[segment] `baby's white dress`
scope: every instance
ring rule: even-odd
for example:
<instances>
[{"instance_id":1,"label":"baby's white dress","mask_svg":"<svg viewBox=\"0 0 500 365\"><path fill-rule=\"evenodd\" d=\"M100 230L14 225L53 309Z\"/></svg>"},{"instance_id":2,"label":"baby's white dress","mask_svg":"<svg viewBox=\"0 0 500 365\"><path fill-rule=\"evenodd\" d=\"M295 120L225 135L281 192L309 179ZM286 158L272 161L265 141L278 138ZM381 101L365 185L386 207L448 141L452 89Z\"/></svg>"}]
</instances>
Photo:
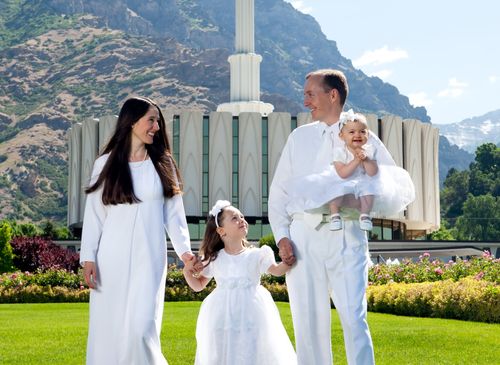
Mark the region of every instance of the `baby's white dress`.
<instances>
[{"instance_id":1,"label":"baby's white dress","mask_svg":"<svg viewBox=\"0 0 500 365\"><path fill-rule=\"evenodd\" d=\"M291 200L296 204L300 204L304 211L313 211L324 206L337 197L348 195L352 195L356 198L367 195L374 195L374 202L370 214L380 218L393 216L404 210L415 198L415 191L413 183L407 171L395 165L394 161L382 143L372 137L371 143L363 146L368 157L377 161L378 171L374 176L367 175L362 167L358 167L350 177L343 179L337 173L333 164L325 171L296 178L288 182L288 187L287 191ZM353 155L345 145L333 149L333 160L346 164L355 159Z\"/></svg>"},{"instance_id":2,"label":"baby's white dress","mask_svg":"<svg viewBox=\"0 0 500 365\"><path fill-rule=\"evenodd\" d=\"M227 254L223 249L218 252L217 258L213 261L202 271L202 275L216 280L217 286L203 302L199 314L196 331L197 347L195 365L293 365L297 363L295 352L281 321L278 310L270 294L260 283L260 278L275 261L272 250L267 246L259 248L248 248L241 253L236 255Z\"/></svg>"}]
</instances>

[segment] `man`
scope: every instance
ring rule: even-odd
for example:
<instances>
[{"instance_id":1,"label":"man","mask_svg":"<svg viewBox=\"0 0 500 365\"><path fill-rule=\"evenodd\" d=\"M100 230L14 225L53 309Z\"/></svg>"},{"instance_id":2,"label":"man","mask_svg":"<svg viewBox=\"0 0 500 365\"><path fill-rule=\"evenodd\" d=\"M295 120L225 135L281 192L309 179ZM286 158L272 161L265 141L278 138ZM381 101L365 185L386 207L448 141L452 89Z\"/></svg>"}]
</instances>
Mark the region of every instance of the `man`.
<instances>
[{"instance_id":1,"label":"man","mask_svg":"<svg viewBox=\"0 0 500 365\"><path fill-rule=\"evenodd\" d=\"M373 346L366 319L367 307L365 295L369 257L366 233L360 229L358 219L346 217L343 230L329 231L325 214L310 214L302 211L287 197L287 181L296 177L324 171L332 161L330 149L343 143L338 135L338 121L348 94L347 80L341 71L333 70L318 70L307 75L304 90L304 105L310 109L314 122L295 129L290 135L284 148L270 189L269 204L269 219L283 261L289 264L296 263L286 277L295 334L298 365L323 365L332 364L330 310L330 295L339 314L343 329L348 363L362 365L374 364Z\"/></svg>"}]
</instances>

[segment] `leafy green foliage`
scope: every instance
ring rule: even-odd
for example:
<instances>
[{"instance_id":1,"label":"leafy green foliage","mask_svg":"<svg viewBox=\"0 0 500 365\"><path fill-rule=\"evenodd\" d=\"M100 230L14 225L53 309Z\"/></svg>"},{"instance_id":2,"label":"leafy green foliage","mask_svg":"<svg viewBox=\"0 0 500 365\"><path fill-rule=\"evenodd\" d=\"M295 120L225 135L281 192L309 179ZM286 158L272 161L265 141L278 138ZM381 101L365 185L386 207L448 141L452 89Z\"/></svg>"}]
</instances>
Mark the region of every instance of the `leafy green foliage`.
<instances>
[{"instance_id":1,"label":"leafy green foliage","mask_svg":"<svg viewBox=\"0 0 500 365\"><path fill-rule=\"evenodd\" d=\"M456 226L460 237L470 240L495 241L500 237L500 201L495 197L489 194L477 196L469 195L463 206L463 215L458 218L456 222Z\"/></svg>"},{"instance_id":2,"label":"leafy green foliage","mask_svg":"<svg viewBox=\"0 0 500 365\"><path fill-rule=\"evenodd\" d=\"M0 273L6 272L10 272L13 268L13 253L12 248L10 243L12 236L12 231L10 227L7 223L2 223L0 226Z\"/></svg>"},{"instance_id":3,"label":"leafy green foliage","mask_svg":"<svg viewBox=\"0 0 500 365\"><path fill-rule=\"evenodd\" d=\"M442 214L445 220L445 224L449 223L451 227L450 233L459 239L477 241L497 241L500 236L500 219L498 195L500 190L500 176L499 172L500 158L500 148L492 143L486 143L477 148L474 162L470 164L469 170L459 171L452 169L448 172L441 194L441 202Z\"/></svg>"}]
</instances>

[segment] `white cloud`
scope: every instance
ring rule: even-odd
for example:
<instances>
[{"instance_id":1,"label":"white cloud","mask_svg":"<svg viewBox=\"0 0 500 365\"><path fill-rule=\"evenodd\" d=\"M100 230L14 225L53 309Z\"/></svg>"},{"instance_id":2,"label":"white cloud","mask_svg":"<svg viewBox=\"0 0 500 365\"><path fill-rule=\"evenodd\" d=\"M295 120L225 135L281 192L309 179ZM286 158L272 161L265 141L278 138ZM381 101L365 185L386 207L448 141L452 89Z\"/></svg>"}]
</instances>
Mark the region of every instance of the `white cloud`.
<instances>
[{"instance_id":1,"label":"white cloud","mask_svg":"<svg viewBox=\"0 0 500 365\"><path fill-rule=\"evenodd\" d=\"M353 61L353 65L358 68L363 66L370 65L377 65L394 62L398 60L408 58L408 54L405 50L396 48L391 50L386 44L384 47L375 50L369 51L365 51L363 55L359 58Z\"/></svg>"},{"instance_id":2,"label":"white cloud","mask_svg":"<svg viewBox=\"0 0 500 365\"><path fill-rule=\"evenodd\" d=\"M465 90L468 86L468 84L463 82L458 81L454 76L453 78L449 79L448 86L448 88L441 91L438 94L439 97L448 97L455 98L460 96L463 94Z\"/></svg>"},{"instance_id":3,"label":"white cloud","mask_svg":"<svg viewBox=\"0 0 500 365\"><path fill-rule=\"evenodd\" d=\"M392 74L392 70L387 69L383 69L378 71L372 72L368 75L373 76L374 76L378 77L383 80L385 80Z\"/></svg>"},{"instance_id":4,"label":"white cloud","mask_svg":"<svg viewBox=\"0 0 500 365\"><path fill-rule=\"evenodd\" d=\"M310 14L312 11L312 7L305 4L306 1L298 0L287 0L294 8L301 12L306 14Z\"/></svg>"},{"instance_id":5,"label":"white cloud","mask_svg":"<svg viewBox=\"0 0 500 365\"><path fill-rule=\"evenodd\" d=\"M431 106L433 102L432 101L425 92L418 92L416 93L412 93L408 95L410 102L413 106L422 106L426 107Z\"/></svg>"},{"instance_id":6,"label":"white cloud","mask_svg":"<svg viewBox=\"0 0 500 365\"><path fill-rule=\"evenodd\" d=\"M490 77L489 75L489 82L493 84L497 82L497 80L498 82L500 78L499 77L495 75L491 75Z\"/></svg>"}]
</instances>

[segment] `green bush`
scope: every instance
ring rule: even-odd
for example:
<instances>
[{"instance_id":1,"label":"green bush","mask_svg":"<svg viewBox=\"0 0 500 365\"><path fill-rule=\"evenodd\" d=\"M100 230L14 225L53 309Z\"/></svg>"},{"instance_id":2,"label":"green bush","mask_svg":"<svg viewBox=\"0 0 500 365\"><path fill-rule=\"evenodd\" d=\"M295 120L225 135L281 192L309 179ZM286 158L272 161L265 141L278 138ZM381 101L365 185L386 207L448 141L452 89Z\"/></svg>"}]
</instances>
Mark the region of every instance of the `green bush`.
<instances>
[{"instance_id":1,"label":"green bush","mask_svg":"<svg viewBox=\"0 0 500 365\"><path fill-rule=\"evenodd\" d=\"M10 243L12 236L12 230L8 223L5 222L0 224L0 273L7 272L11 271L14 268L13 263L13 255L12 248Z\"/></svg>"},{"instance_id":2,"label":"green bush","mask_svg":"<svg viewBox=\"0 0 500 365\"><path fill-rule=\"evenodd\" d=\"M496 323L500 323L500 288L497 284L470 277L454 281L450 279L438 282L416 283L393 283L385 285L373 285L368 287L367 292L368 307L369 311L422 317L432 317Z\"/></svg>"}]
</instances>

